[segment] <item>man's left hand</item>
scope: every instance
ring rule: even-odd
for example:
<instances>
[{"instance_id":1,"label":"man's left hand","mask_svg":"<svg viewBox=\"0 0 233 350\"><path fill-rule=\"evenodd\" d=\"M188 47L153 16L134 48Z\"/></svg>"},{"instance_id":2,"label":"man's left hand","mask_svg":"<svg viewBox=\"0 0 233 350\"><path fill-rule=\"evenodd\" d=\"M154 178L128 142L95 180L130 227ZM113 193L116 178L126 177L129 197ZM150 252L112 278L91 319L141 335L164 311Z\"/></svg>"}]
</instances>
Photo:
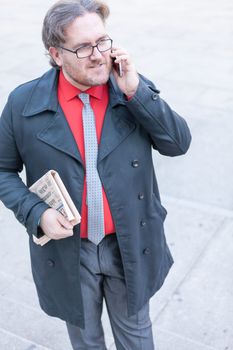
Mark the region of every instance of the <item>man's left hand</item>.
<instances>
[{"instance_id":1,"label":"man's left hand","mask_svg":"<svg viewBox=\"0 0 233 350\"><path fill-rule=\"evenodd\" d=\"M114 60L114 63L118 64L121 63L122 67L123 75L121 78L113 65L113 74L119 87L124 94L128 97L132 97L135 93L137 89L139 82L139 78L134 64L127 51L124 50L120 48L112 48L112 51L111 56Z\"/></svg>"}]
</instances>

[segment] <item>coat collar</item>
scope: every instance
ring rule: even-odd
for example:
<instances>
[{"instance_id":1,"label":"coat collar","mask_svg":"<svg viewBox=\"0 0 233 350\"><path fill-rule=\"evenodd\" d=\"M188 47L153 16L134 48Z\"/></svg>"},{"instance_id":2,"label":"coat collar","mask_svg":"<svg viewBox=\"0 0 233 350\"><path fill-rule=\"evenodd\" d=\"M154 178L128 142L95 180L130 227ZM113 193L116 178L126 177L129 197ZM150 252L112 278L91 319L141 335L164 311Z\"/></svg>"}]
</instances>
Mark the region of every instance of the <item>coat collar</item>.
<instances>
[{"instance_id":1,"label":"coat collar","mask_svg":"<svg viewBox=\"0 0 233 350\"><path fill-rule=\"evenodd\" d=\"M38 79L35 85L22 113L24 117L29 117L38 114L47 110L55 112L58 110L58 105L59 105L57 96L57 92L58 76L59 76L58 72L54 67L52 69L45 73L42 77Z\"/></svg>"},{"instance_id":2,"label":"coat collar","mask_svg":"<svg viewBox=\"0 0 233 350\"><path fill-rule=\"evenodd\" d=\"M32 117L36 115L39 117L42 112L51 111L55 113L51 118L45 128L44 128L38 132L37 137L39 140L46 143L62 152L66 153L82 163L82 159L75 140L69 127L67 121L59 104L57 96L57 88L59 72L53 68L43 75L37 82L25 106L23 113L23 117ZM124 98L123 94L118 87L113 76L111 75L108 83L109 87L109 102L105 117L101 136L101 140L99 148L98 163L104 159L109 154L135 129L135 124L124 118L124 113L120 106L124 106L127 102ZM114 108L118 106L120 108Z\"/></svg>"},{"instance_id":3,"label":"coat collar","mask_svg":"<svg viewBox=\"0 0 233 350\"><path fill-rule=\"evenodd\" d=\"M27 102L23 111L23 116L26 117L35 116L33 115L39 114L47 110L57 112L59 104L57 96L57 88L59 73L58 69L52 68L42 76L34 87L30 96ZM116 84L115 80L111 74L109 81L109 106L114 107L118 104L125 104L123 93L119 89ZM40 101L40 103L37 102Z\"/></svg>"}]
</instances>

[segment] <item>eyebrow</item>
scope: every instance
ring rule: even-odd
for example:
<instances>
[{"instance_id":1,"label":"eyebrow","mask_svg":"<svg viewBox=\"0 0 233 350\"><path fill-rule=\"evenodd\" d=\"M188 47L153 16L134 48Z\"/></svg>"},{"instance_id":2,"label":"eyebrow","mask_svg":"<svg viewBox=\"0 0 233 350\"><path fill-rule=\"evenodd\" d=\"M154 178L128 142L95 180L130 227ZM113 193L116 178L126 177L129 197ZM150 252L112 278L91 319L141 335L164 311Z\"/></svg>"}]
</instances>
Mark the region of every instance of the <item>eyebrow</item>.
<instances>
[{"instance_id":1,"label":"eyebrow","mask_svg":"<svg viewBox=\"0 0 233 350\"><path fill-rule=\"evenodd\" d=\"M73 46L73 49L75 49L88 45L92 45L91 42L82 42L84 43L79 43ZM96 42L100 41L100 40L109 38L108 34L104 34L106 35L103 35L96 40Z\"/></svg>"}]
</instances>

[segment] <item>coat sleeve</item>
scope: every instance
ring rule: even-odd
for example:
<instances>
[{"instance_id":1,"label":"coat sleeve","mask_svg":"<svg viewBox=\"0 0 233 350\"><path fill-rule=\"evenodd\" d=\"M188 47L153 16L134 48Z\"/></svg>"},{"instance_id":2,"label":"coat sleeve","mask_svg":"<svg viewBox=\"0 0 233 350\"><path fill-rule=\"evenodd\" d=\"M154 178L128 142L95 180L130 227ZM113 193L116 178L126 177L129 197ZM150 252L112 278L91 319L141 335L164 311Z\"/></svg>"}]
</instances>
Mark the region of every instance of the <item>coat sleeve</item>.
<instances>
[{"instance_id":1,"label":"coat sleeve","mask_svg":"<svg viewBox=\"0 0 233 350\"><path fill-rule=\"evenodd\" d=\"M23 163L17 148L15 133L18 130L14 130L12 119L11 106L11 96L9 99L3 111L0 121L0 199L7 208L12 210L18 221L26 227L28 233L40 236L40 230L37 225L41 215L48 207L38 196L33 193L31 193L19 175L23 168Z\"/></svg>"},{"instance_id":2,"label":"coat sleeve","mask_svg":"<svg viewBox=\"0 0 233 350\"><path fill-rule=\"evenodd\" d=\"M159 97L159 90L156 89L153 83L149 81L142 76L140 76L140 80L138 88L135 95L125 104L139 124L141 124L151 137L153 148L157 149L161 154L169 156L177 156L186 153L189 147L191 140L191 135L189 129L185 120L170 108L166 102Z\"/></svg>"}]
</instances>

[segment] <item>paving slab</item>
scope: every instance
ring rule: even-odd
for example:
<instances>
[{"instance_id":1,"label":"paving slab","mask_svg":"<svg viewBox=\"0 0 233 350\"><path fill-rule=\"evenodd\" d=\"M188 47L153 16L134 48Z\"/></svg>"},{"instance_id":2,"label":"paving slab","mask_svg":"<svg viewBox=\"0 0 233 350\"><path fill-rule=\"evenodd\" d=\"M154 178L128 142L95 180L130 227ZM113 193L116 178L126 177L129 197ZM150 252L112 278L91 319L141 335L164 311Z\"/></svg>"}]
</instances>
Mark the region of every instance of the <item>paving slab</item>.
<instances>
[{"instance_id":1,"label":"paving slab","mask_svg":"<svg viewBox=\"0 0 233 350\"><path fill-rule=\"evenodd\" d=\"M211 204L227 209L233 209L233 187L232 182L228 180L233 171L233 163L230 154L233 154L233 143L230 135L233 135L233 124L231 116L214 109L207 109L197 105L195 108L189 108L189 117L187 119L193 134L193 140L189 151L185 156L173 158L164 157L154 153L154 163L157 171L161 192L175 198L181 198L202 203Z\"/></svg>"},{"instance_id":2,"label":"paving slab","mask_svg":"<svg viewBox=\"0 0 233 350\"><path fill-rule=\"evenodd\" d=\"M15 218L12 212L0 206L0 214L2 218L1 223L0 246L1 268L3 272L19 278L28 280L32 281L31 274L31 269L29 261L29 254L28 235L25 229Z\"/></svg>"},{"instance_id":3,"label":"paving slab","mask_svg":"<svg viewBox=\"0 0 233 350\"><path fill-rule=\"evenodd\" d=\"M71 347L65 327L64 323L60 320L46 317L43 314L40 310L34 310L31 308L7 299L8 298L0 297L0 303L1 315L5 315L0 320L0 328L12 334L16 334L16 338L26 339L24 340L26 341L56 350L65 350L63 349L71 350Z\"/></svg>"},{"instance_id":4,"label":"paving slab","mask_svg":"<svg viewBox=\"0 0 233 350\"><path fill-rule=\"evenodd\" d=\"M5 330L0 329L0 349L3 350L52 350L47 347L41 346L32 342L17 336L15 334L8 332Z\"/></svg>"},{"instance_id":5,"label":"paving slab","mask_svg":"<svg viewBox=\"0 0 233 350\"><path fill-rule=\"evenodd\" d=\"M196 341L189 339L183 337L174 333L163 330L154 325L155 341L155 346L157 346L156 350L171 350L175 349L184 350L219 350L216 348L204 345Z\"/></svg>"},{"instance_id":6,"label":"paving slab","mask_svg":"<svg viewBox=\"0 0 233 350\"><path fill-rule=\"evenodd\" d=\"M220 350L233 349L233 336L232 332L233 316L233 263L232 252L233 230L233 219L228 219L222 227L215 235L195 265L191 270L174 294L161 315L156 321L155 325L183 337Z\"/></svg>"},{"instance_id":7,"label":"paving slab","mask_svg":"<svg viewBox=\"0 0 233 350\"><path fill-rule=\"evenodd\" d=\"M225 220L220 214L219 216L214 213L207 213L195 207L188 207L177 201L176 204L167 200L163 200L163 202L168 211L168 214L165 223L165 230L168 244L174 259L174 264L161 290L152 298L150 303L151 309L151 318L154 323L169 302L172 296L192 269L199 261L200 257L208 246L215 235L221 228L225 221Z\"/></svg>"},{"instance_id":8,"label":"paving slab","mask_svg":"<svg viewBox=\"0 0 233 350\"><path fill-rule=\"evenodd\" d=\"M29 308L36 311L40 310L37 296L36 289L33 282L28 280L31 278L31 274L26 280L25 278L15 277L13 274L0 272L0 296L5 300L12 301L20 305L25 308ZM27 261L29 264L31 262Z\"/></svg>"},{"instance_id":9,"label":"paving slab","mask_svg":"<svg viewBox=\"0 0 233 350\"><path fill-rule=\"evenodd\" d=\"M4 342L15 337L17 344L19 340L27 343L38 344L40 350L40 346L43 346L52 350L72 350L68 338L68 336L64 322L56 318L48 317L40 308L37 299L36 293L34 289L34 285L18 279L15 283L11 284L4 288L4 293L1 289L0 298L0 308L1 312L0 327L0 335L2 330ZM113 339L106 311L106 307L104 307L103 318L103 325L106 332L105 340L108 348L113 344Z\"/></svg>"}]
</instances>

